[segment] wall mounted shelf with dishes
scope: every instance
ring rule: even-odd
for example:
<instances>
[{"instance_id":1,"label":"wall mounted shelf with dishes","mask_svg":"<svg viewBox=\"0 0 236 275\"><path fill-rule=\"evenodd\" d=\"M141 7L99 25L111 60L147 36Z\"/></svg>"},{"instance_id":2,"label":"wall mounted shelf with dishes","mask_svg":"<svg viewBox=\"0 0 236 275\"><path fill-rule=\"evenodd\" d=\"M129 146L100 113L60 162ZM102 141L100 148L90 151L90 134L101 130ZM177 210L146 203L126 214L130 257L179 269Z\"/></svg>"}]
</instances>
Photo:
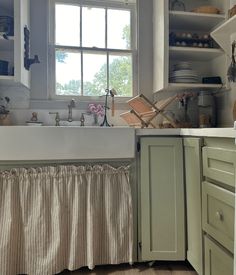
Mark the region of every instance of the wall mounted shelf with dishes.
<instances>
[{"instance_id":1,"label":"wall mounted shelf with dishes","mask_svg":"<svg viewBox=\"0 0 236 275\"><path fill-rule=\"evenodd\" d=\"M219 1L215 0L192 0L186 1L182 0L185 6L185 11L180 11L170 10L169 1L161 0L159 1L154 1L154 27L153 31L154 41L154 75L153 88L154 92L173 90L174 91L184 90L211 89L215 90L228 86L226 73L227 69L227 58L225 54L213 40L210 35L211 31L218 25L223 23L226 19L226 15L228 11L230 0ZM219 14L191 12L203 5L208 5L216 8L221 11ZM186 75L178 76L180 72L176 73L175 65L182 62L188 62L192 65L187 69ZM204 77L210 78L212 82L207 84L201 82ZM222 80L223 85L213 82L216 77ZM168 18L165 14L169 14ZM191 75L193 82L191 83Z\"/></svg>"}]
</instances>

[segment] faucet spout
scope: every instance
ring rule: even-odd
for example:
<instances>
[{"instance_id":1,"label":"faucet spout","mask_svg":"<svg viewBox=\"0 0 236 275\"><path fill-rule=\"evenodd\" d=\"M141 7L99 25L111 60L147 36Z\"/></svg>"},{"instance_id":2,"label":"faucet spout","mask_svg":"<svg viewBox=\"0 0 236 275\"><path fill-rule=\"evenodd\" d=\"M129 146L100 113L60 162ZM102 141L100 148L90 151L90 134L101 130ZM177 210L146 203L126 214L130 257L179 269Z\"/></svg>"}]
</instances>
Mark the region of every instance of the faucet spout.
<instances>
[{"instance_id":1,"label":"faucet spout","mask_svg":"<svg viewBox=\"0 0 236 275\"><path fill-rule=\"evenodd\" d=\"M69 104L68 107L68 121L71 122L73 121L72 114L72 108L75 108L75 101L76 100L72 99Z\"/></svg>"}]
</instances>

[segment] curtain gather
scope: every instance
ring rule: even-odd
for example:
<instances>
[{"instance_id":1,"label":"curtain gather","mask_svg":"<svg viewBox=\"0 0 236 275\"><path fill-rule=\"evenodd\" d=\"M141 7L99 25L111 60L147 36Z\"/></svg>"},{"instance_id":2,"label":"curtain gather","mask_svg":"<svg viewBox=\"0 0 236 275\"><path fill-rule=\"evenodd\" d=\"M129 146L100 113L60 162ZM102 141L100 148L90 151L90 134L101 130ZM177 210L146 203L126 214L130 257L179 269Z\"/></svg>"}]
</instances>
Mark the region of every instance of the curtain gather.
<instances>
[{"instance_id":1,"label":"curtain gather","mask_svg":"<svg viewBox=\"0 0 236 275\"><path fill-rule=\"evenodd\" d=\"M131 186L129 180L129 166L125 167L114 168L108 165L82 166L62 165L57 167L23 168L18 168L0 172L0 275L7 275L23 274L38 275L55 274L65 269L74 270L84 266L91 268L100 264L115 264L127 262L133 262L133 220Z\"/></svg>"}]
</instances>

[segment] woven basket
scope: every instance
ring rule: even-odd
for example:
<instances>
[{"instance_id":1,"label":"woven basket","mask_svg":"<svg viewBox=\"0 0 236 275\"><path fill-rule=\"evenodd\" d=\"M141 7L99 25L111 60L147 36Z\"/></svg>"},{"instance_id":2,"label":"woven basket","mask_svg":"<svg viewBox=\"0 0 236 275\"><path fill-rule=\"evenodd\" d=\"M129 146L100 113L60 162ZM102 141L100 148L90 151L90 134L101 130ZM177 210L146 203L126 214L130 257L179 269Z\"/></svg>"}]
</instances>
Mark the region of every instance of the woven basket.
<instances>
[{"instance_id":1,"label":"woven basket","mask_svg":"<svg viewBox=\"0 0 236 275\"><path fill-rule=\"evenodd\" d=\"M202 13L215 14L219 14L220 12L221 11L217 8L213 6L200 6L200 7L193 9L192 12L198 13Z\"/></svg>"}]
</instances>

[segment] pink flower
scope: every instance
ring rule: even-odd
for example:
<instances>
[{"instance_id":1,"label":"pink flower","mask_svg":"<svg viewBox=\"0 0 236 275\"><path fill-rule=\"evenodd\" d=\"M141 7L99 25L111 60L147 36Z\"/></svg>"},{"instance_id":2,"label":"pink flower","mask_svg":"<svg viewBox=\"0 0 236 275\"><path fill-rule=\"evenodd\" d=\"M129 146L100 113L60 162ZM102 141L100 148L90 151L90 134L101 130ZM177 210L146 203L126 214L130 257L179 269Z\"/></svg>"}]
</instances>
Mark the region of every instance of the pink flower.
<instances>
[{"instance_id":1,"label":"pink flower","mask_svg":"<svg viewBox=\"0 0 236 275\"><path fill-rule=\"evenodd\" d=\"M97 115L98 116L102 116L100 117L104 116L104 108L101 104L97 104L92 103L88 104L88 108L90 112Z\"/></svg>"}]
</instances>

